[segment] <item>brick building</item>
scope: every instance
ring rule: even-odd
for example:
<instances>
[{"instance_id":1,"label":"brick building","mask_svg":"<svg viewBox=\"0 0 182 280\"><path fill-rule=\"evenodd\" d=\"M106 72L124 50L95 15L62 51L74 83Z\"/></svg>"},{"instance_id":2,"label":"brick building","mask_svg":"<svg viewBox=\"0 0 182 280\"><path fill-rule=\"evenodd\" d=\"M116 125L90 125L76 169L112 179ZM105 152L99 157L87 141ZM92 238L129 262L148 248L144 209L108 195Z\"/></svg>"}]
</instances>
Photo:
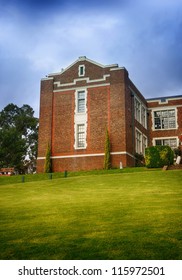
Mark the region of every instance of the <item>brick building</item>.
<instances>
[{"instance_id":1,"label":"brick building","mask_svg":"<svg viewBox=\"0 0 182 280\"><path fill-rule=\"evenodd\" d=\"M47 145L50 143L53 168L53 172L68 170L75 170L103 169L105 147L106 129L108 129L111 143L111 158L113 167L119 167L121 162L123 166L135 166L135 153L144 154L145 148L149 145L169 145L175 148L181 144L182 126L182 96L175 96L171 97L150 99L146 100L129 78L128 72L124 67L120 67L116 64L104 66L85 57L81 57L68 67L59 73L54 73L41 80L39 141L37 165L37 172L43 172Z\"/></svg>"}]
</instances>

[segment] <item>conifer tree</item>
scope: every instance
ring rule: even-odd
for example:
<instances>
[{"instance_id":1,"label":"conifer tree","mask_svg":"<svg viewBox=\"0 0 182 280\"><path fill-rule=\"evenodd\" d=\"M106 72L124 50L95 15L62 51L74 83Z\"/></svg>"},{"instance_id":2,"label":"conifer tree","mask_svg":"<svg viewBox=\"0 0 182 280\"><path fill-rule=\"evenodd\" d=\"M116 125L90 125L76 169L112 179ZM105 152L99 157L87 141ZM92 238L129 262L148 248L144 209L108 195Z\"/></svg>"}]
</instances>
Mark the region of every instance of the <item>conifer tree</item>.
<instances>
[{"instance_id":1,"label":"conifer tree","mask_svg":"<svg viewBox=\"0 0 182 280\"><path fill-rule=\"evenodd\" d=\"M108 129L106 129L106 133L105 146L105 152L104 165L104 169L108 170L109 169L111 168L111 162L110 147L110 141Z\"/></svg>"},{"instance_id":2,"label":"conifer tree","mask_svg":"<svg viewBox=\"0 0 182 280\"><path fill-rule=\"evenodd\" d=\"M46 152L46 156L44 168L44 172L47 173L51 173L52 169L51 158L51 151L50 144L48 143Z\"/></svg>"}]
</instances>

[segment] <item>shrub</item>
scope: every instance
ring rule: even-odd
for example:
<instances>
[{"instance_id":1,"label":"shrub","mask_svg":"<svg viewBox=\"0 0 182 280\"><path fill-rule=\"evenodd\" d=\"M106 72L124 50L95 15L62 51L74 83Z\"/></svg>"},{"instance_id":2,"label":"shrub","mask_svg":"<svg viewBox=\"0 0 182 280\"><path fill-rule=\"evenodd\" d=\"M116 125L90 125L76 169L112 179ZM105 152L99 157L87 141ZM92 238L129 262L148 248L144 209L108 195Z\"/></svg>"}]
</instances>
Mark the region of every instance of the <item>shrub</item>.
<instances>
[{"instance_id":1,"label":"shrub","mask_svg":"<svg viewBox=\"0 0 182 280\"><path fill-rule=\"evenodd\" d=\"M109 134L108 130L106 130L106 134L105 145L105 152L104 165L104 169L108 170L109 169L111 168L111 162L110 147L110 141Z\"/></svg>"},{"instance_id":2,"label":"shrub","mask_svg":"<svg viewBox=\"0 0 182 280\"><path fill-rule=\"evenodd\" d=\"M174 154L177 156L175 157L180 156L182 155L182 153L181 148L179 147L175 149L174 150Z\"/></svg>"},{"instance_id":3,"label":"shrub","mask_svg":"<svg viewBox=\"0 0 182 280\"><path fill-rule=\"evenodd\" d=\"M44 168L44 172L47 173L48 173L52 172L52 168L51 157L51 150L49 142L47 146L46 156Z\"/></svg>"},{"instance_id":4,"label":"shrub","mask_svg":"<svg viewBox=\"0 0 182 280\"><path fill-rule=\"evenodd\" d=\"M172 149L168 146L154 146L146 148L145 153L145 159L146 167L151 168L158 168L162 167L166 165L172 165L174 161L174 153Z\"/></svg>"},{"instance_id":5,"label":"shrub","mask_svg":"<svg viewBox=\"0 0 182 280\"><path fill-rule=\"evenodd\" d=\"M135 153L135 166L137 167L141 167L145 166L145 159L143 155L144 154Z\"/></svg>"}]
</instances>

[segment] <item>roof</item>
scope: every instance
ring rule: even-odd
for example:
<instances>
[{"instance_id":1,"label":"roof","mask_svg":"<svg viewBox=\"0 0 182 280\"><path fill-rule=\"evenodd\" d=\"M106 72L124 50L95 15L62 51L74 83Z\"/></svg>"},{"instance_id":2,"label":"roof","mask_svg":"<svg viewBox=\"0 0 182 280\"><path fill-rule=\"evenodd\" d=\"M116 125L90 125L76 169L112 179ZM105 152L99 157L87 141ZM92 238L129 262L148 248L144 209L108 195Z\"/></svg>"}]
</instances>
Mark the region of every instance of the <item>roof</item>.
<instances>
[{"instance_id":1,"label":"roof","mask_svg":"<svg viewBox=\"0 0 182 280\"><path fill-rule=\"evenodd\" d=\"M52 73L48 75L48 77L50 76L59 75L63 73L73 66L74 65L79 62L86 61L96 65L102 68L107 68L111 67L118 68L118 64L104 65L103 65L92 60L87 58L86 56L80 56L77 60L70 65L64 69L60 70L62 71L57 73Z\"/></svg>"},{"instance_id":2,"label":"roof","mask_svg":"<svg viewBox=\"0 0 182 280\"><path fill-rule=\"evenodd\" d=\"M161 102L165 102L166 100L167 98L167 100L170 99L182 99L182 95L175 95L177 96L172 95L174 96L169 96L157 97L151 98L147 99L149 98L145 99L147 100L147 102L159 101L160 99Z\"/></svg>"}]
</instances>

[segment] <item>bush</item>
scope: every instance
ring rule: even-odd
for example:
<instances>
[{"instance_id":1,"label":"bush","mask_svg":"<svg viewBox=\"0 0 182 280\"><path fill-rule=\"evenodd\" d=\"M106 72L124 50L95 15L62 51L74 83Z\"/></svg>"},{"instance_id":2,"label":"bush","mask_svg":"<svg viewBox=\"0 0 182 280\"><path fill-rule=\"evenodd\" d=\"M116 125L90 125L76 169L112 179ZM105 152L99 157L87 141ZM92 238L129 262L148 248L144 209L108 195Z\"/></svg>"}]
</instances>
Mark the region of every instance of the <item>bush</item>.
<instances>
[{"instance_id":1,"label":"bush","mask_svg":"<svg viewBox=\"0 0 182 280\"><path fill-rule=\"evenodd\" d=\"M141 167L145 166L145 159L143 155L144 154L141 154L135 153L135 166L137 167Z\"/></svg>"},{"instance_id":2,"label":"bush","mask_svg":"<svg viewBox=\"0 0 182 280\"><path fill-rule=\"evenodd\" d=\"M107 169L111 169L111 160L110 147L111 149L109 134L108 130L106 130L106 134L105 145L105 152L104 165L104 169L109 170Z\"/></svg>"},{"instance_id":3,"label":"bush","mask_svg":"<svg viewBox=\"0 0 182 280\"><path fill-rule=\"evenodd\" d=\"M44 172L46 173L50 173L52 172L52 168L51 155L51 150L49 142L47 146L46 157L44 167Z\"/></svg>"},{"instance_id":4,"label":"bush","mask_svg":"<svg viewBox=\"0 0 182 280\"><path fill-rule=\"evenodd\" d=\"M146 148L145 153L145 159L146 167L151 168L160 168L166 165L172 165L174 161L174 153L172 149L168 146L154 146Z\"/></svg>"},{"instance_id":5,"label":"bush","mask_svg":"<svg viewBox=\"0 0 182 280\"><path fill-rule=\"evenodd\" d=\"M181 147L177 147L179 148L174 149L174 153L176 157L179 156L181 156L182 154Z\"/></svg>"}]
</instances>

